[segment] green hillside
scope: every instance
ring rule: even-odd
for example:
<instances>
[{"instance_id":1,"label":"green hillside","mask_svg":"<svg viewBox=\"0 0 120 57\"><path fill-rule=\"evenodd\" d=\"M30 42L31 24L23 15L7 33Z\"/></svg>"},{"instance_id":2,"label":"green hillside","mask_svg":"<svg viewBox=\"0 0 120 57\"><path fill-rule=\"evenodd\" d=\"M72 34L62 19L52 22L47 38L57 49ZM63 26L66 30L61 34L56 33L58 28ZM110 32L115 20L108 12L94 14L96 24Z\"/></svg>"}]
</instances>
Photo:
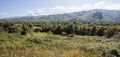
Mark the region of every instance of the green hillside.
<instances>
[{"instance_id":1,"label":"green hillside","mask_svg":"<svg viewBox=\"0 0 120 57\"><path fill-rule=\"evenodd\" d=\"M15 21L29 22L37 22L41 21L42 22L43 21L48 22L48 21L52 22L57 21L64 21L69 22L67 21L74 22L84 22L82 21L87 22L120 22L120 11L116 10L109 10L97 9L95 10L84 11L69 13L61 14L51 15L37 16L31 16L17 17L13 17L2 19L0 20L9 21L13 21L17 22Z\"/></svg>"}]
</instances>

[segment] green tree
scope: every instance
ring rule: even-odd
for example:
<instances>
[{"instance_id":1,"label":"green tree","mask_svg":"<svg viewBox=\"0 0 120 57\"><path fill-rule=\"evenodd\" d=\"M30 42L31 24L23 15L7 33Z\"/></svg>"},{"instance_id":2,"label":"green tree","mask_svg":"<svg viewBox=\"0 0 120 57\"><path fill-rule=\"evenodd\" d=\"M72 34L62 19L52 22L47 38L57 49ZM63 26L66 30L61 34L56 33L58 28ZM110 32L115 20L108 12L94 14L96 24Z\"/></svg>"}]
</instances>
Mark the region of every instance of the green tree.
<instances>
[{"instance_id":1,"label":"green tree","mask_svg":"<svg viewBox=\"0 0 120 57\"><path fill-rule=\"evenodd\" d=\"M75 34L75 28L74 24L70 24L67 26L66 33L69 34Z\"/></svg>"},{"instance_id":2,"label":"green tree","mask_svg":"<svg viewBox=\"0 0 120 57\"><path fill-rule=\"evenodd\" d=\"M57 34L61 34L62 32L62 28L63 27L59 26L55 29L54 33Z\"/></svg>"},{"instance_id":3,"label":"green tree","mask_svg":"<svg viewBox=\"0 0 120 57\"><path fill-rule=\"evenodd\" d=\"M105 34L105 29L106 28L102 27L97 31L97 35L100 36L104 36Z\"/></svg>"},{"instance_id":4,"label":"green tree","mask_svg":"<svg viewBox=\"0 0 120 57\"><path fill-rule=\"evenodd\" d=\"M93 36L97 34L97 28L98 27L94 26L91 31L91 36Z\"/></svg>"},{"instance_id":5,"label":"green tree","mask_svg":"<svg viewBox=\"0 0 120 57\"><path fill-rule=\"evenodd\" d=\"M112 28L110 28L107 30L106 37L108 38L112 37L116 32L116 29Z\"/></svg>"},{"instance_id":6,"label":"green tree","mask_svg":"<svg viewBox=\"0 0 120 57\"><path fill-rule=\"evenodd\" d=\"M22 28L21 35L26 35L29 31L30 33L29 27L26 26L28 25L23 24Z\"/></svg>"}]
</instances>

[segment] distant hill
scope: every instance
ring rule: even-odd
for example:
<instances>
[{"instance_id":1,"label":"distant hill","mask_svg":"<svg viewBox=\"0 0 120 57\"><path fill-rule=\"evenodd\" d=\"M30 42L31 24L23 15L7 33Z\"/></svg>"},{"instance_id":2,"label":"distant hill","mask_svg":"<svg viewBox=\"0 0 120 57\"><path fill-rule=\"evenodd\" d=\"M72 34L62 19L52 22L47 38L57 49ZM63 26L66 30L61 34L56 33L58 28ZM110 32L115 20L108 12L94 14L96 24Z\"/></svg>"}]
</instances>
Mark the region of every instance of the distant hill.
<instances>
[{"instance_id":1,"label":"distant hill","mask_svg":"<svg viewBox=\"0 0 120 57\"><path fill-rule=\"evenodd\" d=\"M82 21L87 22L120 22L120 10L106 10L100 9L96 9L94 10L84 11L69 13L62 14L50 15L36 16L28 16L18 17L14 17L8 18L0 19L2 21L21 21L28 22L35 21L33 22L44 21L64 21L68 22L66 21L73 22L84 22Z\"/></svg>"}]
</instances>

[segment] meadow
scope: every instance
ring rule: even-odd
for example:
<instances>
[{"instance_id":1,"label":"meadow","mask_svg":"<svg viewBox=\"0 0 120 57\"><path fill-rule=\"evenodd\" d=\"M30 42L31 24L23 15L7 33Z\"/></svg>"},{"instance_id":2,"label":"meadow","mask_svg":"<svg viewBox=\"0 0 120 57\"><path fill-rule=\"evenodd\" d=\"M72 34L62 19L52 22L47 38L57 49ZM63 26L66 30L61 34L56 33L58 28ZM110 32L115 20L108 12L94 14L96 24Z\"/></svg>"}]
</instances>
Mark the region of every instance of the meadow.
<instances>
[{"instance_id":1,"label":"meadow","mask_svg":"<svg viewBox=\"0 0 120 57\"><path fill-rule=\"evenodd\" d=\"M102 36L94 35L95 36L87 35L81 35L75 34L71 36L71 34L65 35L67 34L55 34L51 32L31 32L31 28L28 34L28 32L25 34L25 31L23 34L23 30L22 32L22 34L15 31L11 31L11 28L9 33L9 31L1 32L0 33L0 57L111 57L109 56L114 57L120 57L120 33L114 34L112 37L108 38L106 36ZM11 33L11 32L15 32L16 33ZM17 25L19 25L18 23ZM24 30L26 29L22 29ZM25 35L23 35L24 33Z\"/></svg>"}]
</instances>

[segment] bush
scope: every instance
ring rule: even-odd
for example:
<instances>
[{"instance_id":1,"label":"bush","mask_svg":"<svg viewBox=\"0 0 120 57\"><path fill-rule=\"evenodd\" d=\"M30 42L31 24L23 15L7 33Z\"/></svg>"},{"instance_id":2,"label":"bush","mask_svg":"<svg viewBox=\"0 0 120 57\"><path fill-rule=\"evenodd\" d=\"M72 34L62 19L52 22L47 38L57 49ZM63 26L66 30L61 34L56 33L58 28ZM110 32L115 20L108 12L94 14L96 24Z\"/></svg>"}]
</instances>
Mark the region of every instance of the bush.
<instances>
[{"instance_id":1,"label":"bush","mask_svg":"<svg viewBox=\"0 0 120 57\"><path fill-rule=\"evenodd\" d=\"M116 33L115 36L114 34L112 38L120 39L120 32L118 33Z\"/></svg>"},{"instance_id":2,"label":"bush","mask_svg":"<svg viewBox=\"0 0 120 57\"><path fill-rule=\"evenodd\" d=\"M117 57L119 57L120 55L118 51L119 50L114 49L110 51L111 54Z\"/></svg>"},{"instance_id":3,"label":"bush","mask_svg":"<svg viewBox=\"0 0 120 57\"><path fill-rule=\"evenodd\" d=\"M31 42L37 44L41 44L43 40L41 39L34 38L32 39L27 39L28 42Z\"/></svg>"},{"instance_id":4,"label":"bush","mask_svg":"<svg viewBox=\"0 0 120 57\"><path fill-rule=\"evenodd\" d=\"M104 51L102 55L104 57L120 57L120 55L119 50L115 49L113 49L111 50L106 52Z\"/></svg>"},{"instance_id":5,"label":"bush","mask_svg":"<svg viewBox=\"0 0 120 57\"><path fill-rule=\"evenodd\" d=\"M34 32L41 32L42 30L42 28L36 28L35 27Z\"/></svg>"}]
</instances>

